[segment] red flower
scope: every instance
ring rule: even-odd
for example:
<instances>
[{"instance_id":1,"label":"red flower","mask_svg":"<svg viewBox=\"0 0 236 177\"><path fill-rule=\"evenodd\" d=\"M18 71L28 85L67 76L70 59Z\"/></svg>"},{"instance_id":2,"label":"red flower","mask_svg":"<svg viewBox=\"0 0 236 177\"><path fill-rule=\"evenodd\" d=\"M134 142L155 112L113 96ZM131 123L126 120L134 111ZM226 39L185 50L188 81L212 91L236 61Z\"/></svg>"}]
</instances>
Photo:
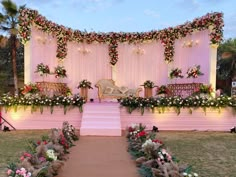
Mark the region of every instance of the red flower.
<instances>
[{"instance_id":1,"label":"red flower","mask_svg":"<svg viewBox=\"0 0 236 177\"><path fill-rule=\"evenodd\" d=\"M152 142L159 143L159 144L163 144L164 143L160 140L157 139L153 140L152 141Z\"/></svg>"},{"instance_id":2,"label":"red flower","mask_svg":"<svg viewBox=\"0 0 236 177\"><path fill-rule=\"evenodd\" d=\"M131 132L135 131L136 130L131 127L130 128L129 126L128 131Z\"/></svg>"},{"instance_id":3,"label":"red flower","mask_svg":"<svg viewBox=\"0 0 236 177\"><path fill-rule=\"evenodd\" d=\"M142 131L138 133L137 136L139 137L146 136L148 134L144 131Z\"/></svg>"}]
</instances>

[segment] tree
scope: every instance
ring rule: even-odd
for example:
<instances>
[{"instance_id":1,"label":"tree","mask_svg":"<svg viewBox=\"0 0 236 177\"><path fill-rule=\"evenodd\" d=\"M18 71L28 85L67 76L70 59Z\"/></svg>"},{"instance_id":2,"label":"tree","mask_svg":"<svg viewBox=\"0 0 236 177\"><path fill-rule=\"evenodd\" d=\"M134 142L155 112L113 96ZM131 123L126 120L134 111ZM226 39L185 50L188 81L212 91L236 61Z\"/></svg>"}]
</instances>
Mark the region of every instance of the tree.
<instances>
[{"instance_id":1,"label":"tree","mask_svg":"<svg viewBox=\"0 0 236 177\"><path fill-rule=\"evenodd\" d=\"M234 80L236 79L236 39L229 39L227 40L219 46L218 51L218 73L217 73L219 77L225 80L227 79Z\"/></svg>"},{"instance_id":2,"label":"tree","mask_svg":"<svg viewBox=\"0 0 236 177\"><path fill-rule=\"evenodd\" d=\"M227 91L227 94L230 94L231 84L232 80L236 80L236 39L231 39L231 38L225 41L221 44L220 45L218 49L218 53L217 70L217 75L218 83L221 83L221 88L223 88L226 93Z\"/></svg>"},{"instance_id":3,"label":"tree","mask_svg":"<svg viewBox=\"0 0 236 177\"><path fill-rule=\"evenodd\" d=\"M16 59L17 41L17 30L18 18L19 10L16 4L10 0L2 0L1 3L3 7L3 11L4 12L0 13L0 30L7 32L10 36L9 38L11 42L11 57L12 61L13 77L15 92L15 94L18 94L18 85L17 68Z\"/></svg>"}]
</instances>

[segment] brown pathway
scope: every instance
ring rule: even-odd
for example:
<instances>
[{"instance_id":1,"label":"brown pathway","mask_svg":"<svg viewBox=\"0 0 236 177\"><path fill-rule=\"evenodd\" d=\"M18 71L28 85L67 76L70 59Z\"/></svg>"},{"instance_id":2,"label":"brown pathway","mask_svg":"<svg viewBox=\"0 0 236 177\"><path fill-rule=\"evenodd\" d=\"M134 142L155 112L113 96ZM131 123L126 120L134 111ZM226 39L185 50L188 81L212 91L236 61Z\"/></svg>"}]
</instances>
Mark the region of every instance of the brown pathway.
<instances>
[{"instance_id":1,"label":"brown pathway","mask_svg":"<svg viewBox=\"0 0 236 177\"><path fill-rule=\"evenodd\" d=\"M62 170L57 177L139 177L135 164L131 157L127 151L127 143L125 137L91 137L80 137L80 141L76 142L76 146L71 149L69 156L69 160L66 161L64 166Z\"/></svg>"}]
</instances>

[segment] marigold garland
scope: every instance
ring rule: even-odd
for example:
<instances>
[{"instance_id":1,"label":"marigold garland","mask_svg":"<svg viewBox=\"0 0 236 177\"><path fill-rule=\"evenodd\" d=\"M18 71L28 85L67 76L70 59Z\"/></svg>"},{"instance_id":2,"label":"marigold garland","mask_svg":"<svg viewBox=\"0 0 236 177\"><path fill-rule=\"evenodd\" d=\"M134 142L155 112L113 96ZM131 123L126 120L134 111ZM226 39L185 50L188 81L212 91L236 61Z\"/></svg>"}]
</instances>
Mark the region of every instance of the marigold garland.
<instances>
[{"instance_id":1,"label":"marigold garland","mask_svg":"<svg viewBox=\"0 0 236 177\"><path fill-rule=\"evenodd\" d=\"M118 45L118 42L122 43L123 42L133 43L149 41L160 40L164 47L164 52L165 60L168 64L173 61L174 51L174 44L176 39L179 39L191 34L196 31L201 31L211 29L209 36L212 44L218 44L222 41L223 37L223 14L217 12L209 13L202 17L194 19L192 22L186 22L185 24L170 28L168 28L158 31L155 30L147 32L143 32L127 33L121 32L117 33L113 32L107 33L83 32L79 30L73 30L64 26L56 24L48 20L37 11L26 8L21 8L19 18L19 32L22 42L26 42L30 40L31 26L35 24L36 27L41 30L48 33L57 38L57 57L60 59L64 59L67 54L67 41L85 42L89 44L93 42L104 43L108 43L109 49L110 62L113 66L117 63L118 59L118 53L117 49Z\"/></svg>"}]
</instances>

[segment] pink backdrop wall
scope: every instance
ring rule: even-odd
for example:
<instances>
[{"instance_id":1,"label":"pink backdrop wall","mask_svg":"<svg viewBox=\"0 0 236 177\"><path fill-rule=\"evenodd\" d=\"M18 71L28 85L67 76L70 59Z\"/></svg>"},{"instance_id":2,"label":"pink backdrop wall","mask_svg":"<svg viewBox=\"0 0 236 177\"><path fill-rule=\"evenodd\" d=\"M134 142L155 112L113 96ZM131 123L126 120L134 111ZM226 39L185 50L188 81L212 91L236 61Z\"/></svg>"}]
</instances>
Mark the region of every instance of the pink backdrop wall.
<instances>
[{"instance_id":1,"label":"pink backdrop wall","mask_svg":"<svg viewBox=\"0 0 236 177\"><path fill-rule=\"evenodd\" d=\"M147 80L152 80L158 85L167 84L172 82L168 77L168 72L174 67L180 67L185 74L188 67L198 64L201 65L201 71L205 74L194 81L197 82L209 83L210 54L208 30L200 32L196 32L182 39L176 40L175 45L175 49L174 62L168 65L164 62L164 48L160 42L154 41L146 43L138 44L119 43L118 48L119 59L114 69L116 76L116 83L118 86L139 87ZM92 82L94 86L99 79L112 78L112 69L109 63L108 46L107 44L101 44L97 43L89 44L70 42L68 42L68 53L63 63L67 71L68 77L62 80L72 89L73 93L78 93L79 91L76 87L81 79L87 79ZM32 31L30 43L30 68L24 72L30 72L31 78L31 82L41 81L44 79L34 72L38 63L42 62L48 65L52 70L58 65L58 61L56 58L56 41L53 37L42 32L34 27L32 27ZM89 90L89 98L97 98L97 90L95 87L93 90ZM183 44L192 40L198 42L198 44L191 47L184 47ZM47 81L58 82L54 76L50 75L43 80ZM192 82L193 79L177 79L175 82L182 83ZM140 49L140 54L136 53L138 48ZM83 53L83 50L87 50L87 53Z\"/></svg>"}]
</instances>

